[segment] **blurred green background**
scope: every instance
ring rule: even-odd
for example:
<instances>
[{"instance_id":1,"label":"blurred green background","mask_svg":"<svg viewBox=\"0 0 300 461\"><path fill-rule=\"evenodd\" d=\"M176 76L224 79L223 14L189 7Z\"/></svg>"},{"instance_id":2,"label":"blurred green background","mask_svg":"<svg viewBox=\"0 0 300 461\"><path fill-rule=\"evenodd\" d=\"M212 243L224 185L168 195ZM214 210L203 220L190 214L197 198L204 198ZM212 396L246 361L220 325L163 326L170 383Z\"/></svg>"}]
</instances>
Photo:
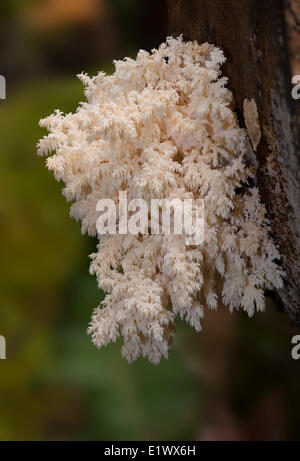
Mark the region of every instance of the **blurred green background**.
<instances>
[{"instance_id":1,"label":"blurred green background","mask_svg":"<svg viewBox=\"0 0 300 461\"><path fill-rule=\"evenodd\" d=\"M291 327L287 318L275 310L270 301L266 311L250 320L241 312L232 316L226 311L208 312L203 323L203 332L197 334L180 322L170 358L155 366L142 359L131 365L121 358L119 342L99 351L93 345L86 331L93 310L103 298L94 277L89 275L89 254L95 249L96 241L80 234L80 226L68 217L69 206L59 192L62 187L45 168L45 159L36 156L36 143L45 133L38 125L38 121L58 108L65 112L74 111L83 97L83 87L75 75L83 70L92 73L102 70L113 71L112 60L126 56L134 56L139 48L151 49L163 41L167 33L166 9L164 1L110 0L0 0L0 73L7 79L7 99L0 101L1 168L0 173L0 249L1 253L0 280L0 334L7 338L7 360L0 360L0 440L234 440L253 439L282 440L299 438L300 416L300 362L291 359L291 337L300 332Z\"/></svg>"}]
</instances>

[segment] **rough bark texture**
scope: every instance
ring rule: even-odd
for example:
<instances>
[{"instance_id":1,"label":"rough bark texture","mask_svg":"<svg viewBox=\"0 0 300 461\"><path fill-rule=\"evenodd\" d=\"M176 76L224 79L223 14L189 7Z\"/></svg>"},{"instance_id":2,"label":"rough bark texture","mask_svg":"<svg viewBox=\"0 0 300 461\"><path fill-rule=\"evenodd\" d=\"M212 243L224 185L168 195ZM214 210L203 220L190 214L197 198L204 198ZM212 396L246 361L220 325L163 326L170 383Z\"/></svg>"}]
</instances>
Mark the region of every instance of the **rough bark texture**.
<instances>
[{"instance_id":1,"label":"rough bark texture","mask_svg":"<svg viewBox=\"0 0 300 461\"><path fill-rule=\"evenodd\" d=\"M293 100L291 96L291 75L285 11L287 6L283 0L168 0L169 34L175 36L183 34L185 40L196 40L200 43L207 42L213 43L222 48L228 60L222 70L229 78L229 87L233 93L240 122L243 124L243 102L245 98L256 100L262 137L257 149L257 183L271 222L273 238L282 255L281 263L287 274L284 289L275 294L277 305L287 312L294 324L300 326L300 301L299 284L300 276L299 257L300 239L299 235L300 207L299 176L299 141L296 114L300 100Z\"/></svg>"}]
</instances>

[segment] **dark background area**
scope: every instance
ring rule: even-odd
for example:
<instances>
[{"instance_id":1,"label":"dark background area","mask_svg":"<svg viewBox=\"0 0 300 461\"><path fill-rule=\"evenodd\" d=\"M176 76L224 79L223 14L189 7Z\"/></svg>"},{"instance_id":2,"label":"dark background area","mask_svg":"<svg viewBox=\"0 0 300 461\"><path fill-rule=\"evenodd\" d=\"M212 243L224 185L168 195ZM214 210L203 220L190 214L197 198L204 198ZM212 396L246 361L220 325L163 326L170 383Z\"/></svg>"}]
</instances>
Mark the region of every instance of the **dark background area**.
<instances>
[{"instance_id":1,"label":"dark background area","mask_svg":"<svg viewBox=\"0 0 300 461\"><path fill-rule=\"evenodd\" d=\"M225 310L206 313L202 333L198 334L178 321L175 343L168 359L155 366L142 359L131 365L121 358L120 342L99 351L94 347L86 331L93 310L103 298L95 279L89 275L89 254L95 249L96 241L81 234L79 225L68 216L69 206L59 192L62 187L45 168L44 159L36 156L36 142L46 133L39 128L38 121L58 108L66 112L73 111L84 98L82 85L75 75L83 71L93 74L100 70L113 71L112 59L135 56L139 48L150 50L164 41L168 28L165 1L108 0L0 0L0 73L7 79L7 100L0 100L0 136L1 142L0 199L0 334L7 338L7 360L0 360L0 440L142 440L299 439L300 415L300 362L291 358L291 338L300 331L291 327L287 317L276 311L269 299L266 311L249 320L245 313L230 314Z\"/></svg>"}]
</instances>

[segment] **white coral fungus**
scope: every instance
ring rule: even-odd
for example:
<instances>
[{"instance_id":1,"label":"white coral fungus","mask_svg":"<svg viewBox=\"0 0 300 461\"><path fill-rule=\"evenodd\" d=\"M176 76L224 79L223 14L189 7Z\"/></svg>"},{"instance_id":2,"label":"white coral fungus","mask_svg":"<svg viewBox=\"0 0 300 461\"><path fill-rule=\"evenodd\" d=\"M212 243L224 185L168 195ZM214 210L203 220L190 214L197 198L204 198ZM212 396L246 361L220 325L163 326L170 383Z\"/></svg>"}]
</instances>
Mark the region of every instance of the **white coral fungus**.
<instances>
[{"instance_id":1,"label":"white coral fungus","mask_svg":"<svg viewBox=\"0 0 300 461\"><path fill-rule=\"evenodd\" d=\"M65 181L64 194L67 200L72 201L71 216L82 222L82 231L96 236L96 205L99 199L108 198L118 201L119 190L127 191L128 199L141 198L150 203L151 198L205 199L205 232L203 244L189 247L183 235L109 235L100 237L96 253L92 254L91 273L96 274L99 287L107 293L104 302L95 310L88 330L97 348L105 345L123 335L122 355L131 363L141 355L158 364L162 356L167 358L174 330L175 315L179 315L198 332L201 328L200 322L205 308L215 309L219 306L228 306L231 311L242 308L250 315L264 309L264 289L282 286L282 274L275 260L279 254L270 238L265 208L260 202L257 189L249 186L247 181L254 174L245 164L247 146L245 130L239 127L236 115L232 110L233 100L231 92L226 88L227 78L221 76L220 67L225 59L222 51L209 43L186 42L169 37L161 46L150 53L140 49L135 60L127 58L115 62L115 74L108 76L101 72L92 79L85 74L79 76L85 86L86 101L80 104L75 114L62 114L59 110L39 123L51 132L38 143L38 154L56 153L47 159L47 167L54 172L56 179Z\"/></svg>"}]
</instances>

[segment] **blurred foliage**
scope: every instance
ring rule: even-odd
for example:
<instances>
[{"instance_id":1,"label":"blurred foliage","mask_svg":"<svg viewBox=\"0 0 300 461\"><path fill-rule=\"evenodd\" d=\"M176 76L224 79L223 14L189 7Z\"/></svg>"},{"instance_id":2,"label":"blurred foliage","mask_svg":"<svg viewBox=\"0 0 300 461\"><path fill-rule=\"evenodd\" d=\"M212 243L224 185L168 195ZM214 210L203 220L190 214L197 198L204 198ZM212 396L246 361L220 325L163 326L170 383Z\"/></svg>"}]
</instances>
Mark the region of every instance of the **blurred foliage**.
<instances>
[{"instance_id":1,"label":"blurred foliage","mask_svg":"<svg viewBox=\"0 0 300 461\"><path fill-rule=\"evenodd\" d=\"M37 0L0 0L0 14L16 13L17 12L21 9L25 8Z\"/></svg>"},{"instance_id":2,"label":"blurred foliage","mask_svg":"<svg viewBox=\"0 0 300 461\"><path fill-rule=\"evenodd\" d=\"M82 84L72 74L83 69L95 72L103 67L101 63L119 56L134 55L140 46L151 49L163 34L164 16L158 17L150 1L124 0L101 0L106 16L100 17L88 28L48 33L44 30L33 33L22 15L25 10L48 0L0 0L1 32L6 43L0 54L0 64L5 63L2 73L10 76L7 87L7 100L0 100L1 164L0 175L0 248L1 254L0 277L0 333L7 339L7 360L0 360L0 440L119 440L278 439L299 438L300 416L300 363L291 359L291 337L299 332L290 326L287 319L270 305L265 313L256 315L250 321L244 313L229 314L227 310L206 313L201 334L197 334L180 322L173 349L168 360L154 366L141 359L130 365L120 357L121 340L99 352L85 332L93 310L103 298L95 279L89 275L89 254L95 249L96 241L80 234L80 225L69 218L69 206L60 192L63 185L57 183L45 167L45 159L36 156L36 143L45 133L38 125L38 121L58 108L66 112L74 111L83 96Z\"/></svg>"}]
</instances>

